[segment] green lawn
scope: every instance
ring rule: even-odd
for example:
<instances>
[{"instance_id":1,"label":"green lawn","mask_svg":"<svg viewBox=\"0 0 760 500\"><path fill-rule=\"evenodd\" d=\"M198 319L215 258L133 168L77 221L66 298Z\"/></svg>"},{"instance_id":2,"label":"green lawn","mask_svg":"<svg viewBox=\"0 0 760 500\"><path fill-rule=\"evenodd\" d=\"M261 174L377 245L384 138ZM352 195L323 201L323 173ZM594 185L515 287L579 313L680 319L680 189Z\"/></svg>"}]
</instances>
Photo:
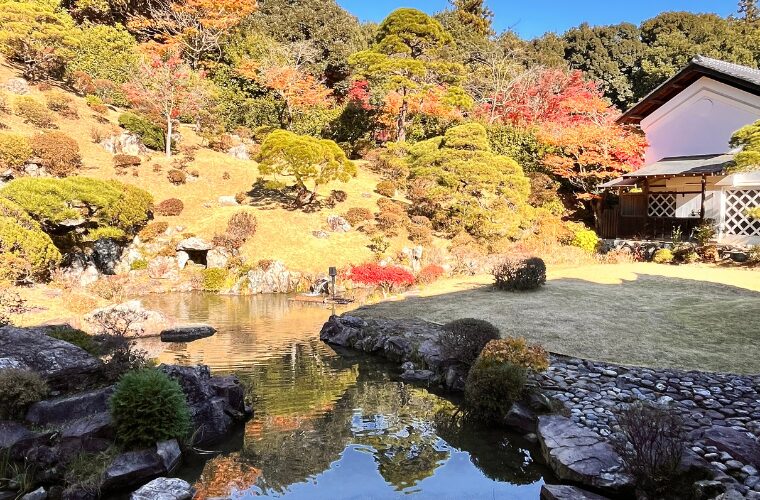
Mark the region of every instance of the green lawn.
<instances>
[{"instance_id":1,"label":"green lawn","mask_svg":"<svg viewBox=\"0 0 760 500\"><path fill-rule=\"evenodd\" d=\"M537 292L513 293L496 291L490 286L488 277L450 280L403 300L384 302L359 308L356 314L399 318L414 317L440 323L463 317L473 317L487 320L498 326L504 335L521 336L542 344L553 352L623 364L746 373L760 373L760 271L693 266L671 266L647 264L627 264L551 270L547 285Z\"/></svg>"}]
</instances>

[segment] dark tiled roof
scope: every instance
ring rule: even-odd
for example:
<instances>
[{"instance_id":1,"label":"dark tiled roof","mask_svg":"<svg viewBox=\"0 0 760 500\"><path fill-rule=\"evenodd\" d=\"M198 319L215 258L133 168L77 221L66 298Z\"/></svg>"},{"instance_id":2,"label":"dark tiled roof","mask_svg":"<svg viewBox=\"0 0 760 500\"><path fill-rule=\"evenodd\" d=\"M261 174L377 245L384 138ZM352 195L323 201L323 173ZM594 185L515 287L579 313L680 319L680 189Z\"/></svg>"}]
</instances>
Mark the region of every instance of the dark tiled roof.
<instances>
[{"instance_id":1,"label":"dark tiled roof","mask_svg":"<svg viewBox=\"0 0 760 500\"><path fill-rule=\"evenodd\" d=\"M649 177L653 176L694 175L713 175L723 173L732 163L734 158L734 154L714 154L710 155L703 155L671 157L664 158L657 162L630 173L624 175L623 178Z\"/></svg>"},{"instance_id":2,"label":"dark tiled roof","mask_svg":"<svg viewBox=\"0 0 760 500\"><path fill-rule=\"evenodd\" d=\"M741 65L697 55L686 67L658 87L622 115L619 119L619 123L636 124L700 78L705 76L754 94L760 96L760 70Z\"/></svg>"}]
</instances>

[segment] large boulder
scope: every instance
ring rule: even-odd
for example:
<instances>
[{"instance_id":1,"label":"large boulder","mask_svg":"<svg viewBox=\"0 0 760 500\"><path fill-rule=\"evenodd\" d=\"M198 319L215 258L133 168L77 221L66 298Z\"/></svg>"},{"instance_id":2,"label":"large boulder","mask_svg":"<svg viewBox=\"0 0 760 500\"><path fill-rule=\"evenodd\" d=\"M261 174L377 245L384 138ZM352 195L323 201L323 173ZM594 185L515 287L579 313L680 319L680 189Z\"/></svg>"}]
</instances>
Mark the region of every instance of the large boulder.
<instances>
[{"instance_id":1,"label":"large boulder","mask_svg":"<svg viewBox=\"0 0 760 500\"><path fill-rule=\"evenodd\" d=\"M82 419L100 414L108 413L110 398L114 391L114 386L104 388L38 402L31 405L26 414L26 420L36 425L41 426L57 425Z\"/></svg>"},{"instance_id":2,"label":"large boulder","mask_svg":"<svg viewBox=\"0 0 760 500\"><path fill-rule=\"evenodd\" d=\"M66 424L61 430L58 448L60 456L73 457L82 453L96 453L107 449L113 444L114 432L110 413L106 411L81 418Z\"/></svg>"},{"instance_id":3,"label":"large boulder","mask_svg":"<svg viewBox=\"0 0 760 500\"><path fill-rule=\"evenodd\" d=\"M190 342L211 336L215 334L217 330L212 326L205 324L191 324L187 325L177 326L160 331L160 338L162 342Z\"/></svg>"},{"instance_id":4,"label":"large boulder","mask_svg":"<svg viewBox=\"0 0 760 500\"><path fill-rule=\"evenodd\" d=\"M28 81L23 78L19 77L12 77L7 80L4 87L8 92L19 95L24 95L29 93L29 86Z\"/></svg>"},{"instance_id":5,"label":"large boulder","mask_svg":"<svg viewBox=\"0 0 760 500\"><path fill-rule=\"evenodd\" d=\"M206 266L211 269L215 268L222 269L226 268L231 257L232 257L232 253L228 250L222 247L216 247L207 252L206 258Z\"/></svg>"},{"instance_id":6,"label":"large boulder","mask_svg":"<svg viewBox=\"0 0 760 500\"><path fill-rule=\"evenodd\" d=\"M124 132L124 133L104 139L100 144L103 148L113 154L123 154L137 156L147 153L147 149L138 136L130 133Z\"/></svg>"},{"instance_id":7,"label":"large boulder","mask_svg":"<svg viewBox=\"0 0 760 500\"><path fill-rule=\"evenodd\" d=\"M4 454L9 454L10 458L17 460L22 460L28 455L29 451L37 447L49 445L54 435L53 431L33 431L18 422L6 421L0 421L0 457Z\"/></svg>"},{"instance_id":8,"label":"large boulder","mask_svg":"<svg viewBox=\"0 0 760 500\"><path fill-rule=\"evenodd\" d=\"M633 478L622 471L623 463L622 459L612 446L591 430L580 426L568 418L556 415L539 416L538 423L538 435L544 459L559 479L572 482L615 495L623 495L630 492L634 486Z\"/></svg>"},{"instance_id":9,"label":"large boulder","mask_svg":"<svg viewBox=\"0 0 760 500\"><path fill-rule=\"evenodd\" d=\"M574 486L564 485L550 485L546 484L541 487L540 500L608 500L606 497L586 491Z\"/></svg>"},{"instance_id":10,"label":"large boulder","mask_svg":"<svg viewBox=\"0 0 760 500\"><path fill-rule=\"evenodd\" d=\"M351 226L349 222L344 218L340 216L336 215L331 215L327 217L327 225L330 231L335 232L347 232L351 230Z\"/></svg>"},{"instance_id":11,"label":"large boulder","mask_svg":"<svg viewBox=\"0 0 760 500\"><path fill-rule=\"evenodd\" d=\"M103 274L108 275L112 275L116 274L116 267L120 260L123 249L115 240L108 238L101 238L96 241L92 248L92 260L99 271Z\"/></svg>"},{"instance_id":12,"label":"large boulder","mask_svg":"<svg viewBox=\"0 0 760 500\"><path fill-rule=\"evenodd\" d=\"M177 280L179 277L179 266L178 261L175 257L167 256L156 256L148 262L148 275L151 279L170 280Z\"/></svg>"},{"instance_id":13,"label":"large boulder","mask_svg":"<svg viewBox=\"0 0 760 500\"><path fill-rule=\"evenodd\" d=\"M170 320L162 313L144 308L140 300L132 300L120 304L112 305L96 309L83 316L82 327L85 331L93 334L106 333L107 325L128 323L127 334L133 336L157 336L163 330L171 326Z\"/></svg>"},{"instance_id":14,"label":"large boulder","mask_svg":"<svg viewBox=\"0 0 760 500\"><path fill-rule=\"evenodd\" d=\"M248 293L252 294L273 293L291 293L297 290L301 277L300 273L289 271L281 261L274 261L265 269L256 269L249 271L247 277Z\"/></svg>"},{"instance_id":15,"label":"large boulder","mask_svg":"<svg viewBox=\"0 0 760 500\"><path fill-rule=\"evenodd\" d=\"M44 328L17 328L8 326L0 329L0 368L15 368L31 370L40 374L54 390L62 390L74 388L89 384L98 378L102 366L102 362L82 349L69 343L55 339L47 335Z\"/></svg>"},{"instance_id":16,"label":"large boulder","mask_svg":"<svg viewBox=\"0 0 760 500\"><path fill-rule=\"evenodd\" d=\"M756 438L750 434L730 427L719 426L715 426L704 430L697 431L690 436L693 439L698 439L704 442L708 446L715 446L720 452L725 452L731 455L733 459L738 460L744 464L748 464L760 469L760 444Z\"/></svg>"},{"instance_id":17,"label":"large boulder","mask_svg":"<svg viewBox=\"0 0 760 500\"><path fill-rule=\"evenodd\" d=\"M117 456L104 472L102 479L101 489L105 491L122 490L136 487L150 480L163 475L167 473L162 459L154 449L126 452Z\"/></svg>"},{"instance_id":18,"label":"large boulder","mask_svg":"<svg viewBox=\"0 0 760 500\"><path fill-rule=\"evenodd\" d=\"M169 478L161 477L153 480L132 493L130 500L188 500L192 498L195 493L194 488L187 482L178 478Z\"/></svg>"},{"instance_id":19,"label":"large boulder","mask_svg":"<svg viewBox=\"0 0 760 500\"><path fill-rule=\"evenodd\" d=\"M231 156L237 159L242 160L246 160L244 161L250 160L250 156L248 146L245 144L239 144L228 149L227 153Z\"/></svg>"},{"instance_id":20,"label":"large boulder","mask_svg":"<svg viewBox=\"0 0 760 500\"><path fill-rule=\"evenodd\" d=\"M197 251L207 251L213 248L212 244L198 237L191 237L183 240L178 243L176 247L176 251L184 251L188 252Z\"/></svg>"}]
</instances>

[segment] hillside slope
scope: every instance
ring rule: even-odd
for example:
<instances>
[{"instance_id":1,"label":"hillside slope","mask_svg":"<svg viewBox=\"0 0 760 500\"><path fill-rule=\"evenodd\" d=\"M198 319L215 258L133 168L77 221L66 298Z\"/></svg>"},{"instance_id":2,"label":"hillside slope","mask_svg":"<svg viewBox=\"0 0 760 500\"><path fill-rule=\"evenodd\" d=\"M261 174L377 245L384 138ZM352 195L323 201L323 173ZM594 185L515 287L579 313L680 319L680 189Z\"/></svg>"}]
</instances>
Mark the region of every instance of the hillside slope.
<instances>
[{"instance_id":1,"label":"hillside slope","mask_svg":"<svg viewBox=\"0 0 760 500\"><path fill-rule=\"evenodd\" d=\"M259 173L255 162L239 160L229 155L203 147L202 139L189 127L184 125L179 128L181 149L191 146L199 146L185 170L198 172L199 177L179 186L170 183L166 176L173 162L184 159L181 153L169 159L161 152L152 152L143 158L135 177L129 169L126 175L118 175L113 165L113 155L93 140L94 130L107 135L117 128L118 117L124 110L112 108L102 115L93 112L81 97L68 93L79 116L72 119L55 114L58 130L75 139L79 145L83 161L82 175L103 179L116 179L141 187L153 195L156 203L168 198L179 198L184 204L184 210L179 217L155 217L174 226L182 226L184 232L211 239L216 233L223 231L227 220L235 211L246 210L254 213L258 221L258 233L247 241L241 252L246 261L254 263L261 259L281 259L289 268L312 273L325 272L328 266L343 266L372 259L373 255L369 249L370 237L363 232L352 230L346 233L329 233L329 238L316 238L312 232L325 229L327 216L334 214L342 215L351 207L364 207L376 212L378 195L373 192L379 178L359 163L358 176L347 183L336 182L320 188L320 194L327 195L333 188L347 192L347 200L331 209L326 207L310 213L273 206L262 207L244 206L219 206L218 199L222 196L230 196L250 190ZM17 116L0 112L0 122L8 128L4 131L32 136L40 131ZM390 254L410 245L402 228L398 237L391 239ZM19 75L15 69L0 61L0 84ZM43 104L50 90L42 91L31 85L29 95ZM10 108L17 96L7 92ZM444 245L443 240L437 240L435 245Z\"/></svg>"}]
</instances>

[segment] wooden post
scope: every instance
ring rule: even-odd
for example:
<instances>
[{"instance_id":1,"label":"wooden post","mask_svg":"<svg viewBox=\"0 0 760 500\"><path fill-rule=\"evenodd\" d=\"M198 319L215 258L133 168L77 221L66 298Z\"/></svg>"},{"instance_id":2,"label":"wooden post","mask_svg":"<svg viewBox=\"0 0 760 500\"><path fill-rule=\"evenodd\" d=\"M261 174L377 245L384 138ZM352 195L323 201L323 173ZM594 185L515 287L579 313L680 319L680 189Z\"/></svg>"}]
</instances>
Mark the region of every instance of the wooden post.
<instances>
[{"instance_id":1,"label":"wooden post","mask_svg":"<svg viewBox=\"0 0 760 500\"><path fill-rule=\"evenodd\" d=\"M643 188L645 212L644 213L644 230L646 233L649 229L649 179L649 178L645 176ZM651 235L654 236L654 234Z\"/></svg>"},{"instance_id":2,"label":"wooden post","mask_svg":"<svg viewBox=\"0 0 760 500\"><path fill-rule=\"evenodd\" d=\"M703 222L705 218L705 212L706 190L706 176L703 174L701 177L701 194L700 217L700 221Z\"/></svg>"}]
</instances>

